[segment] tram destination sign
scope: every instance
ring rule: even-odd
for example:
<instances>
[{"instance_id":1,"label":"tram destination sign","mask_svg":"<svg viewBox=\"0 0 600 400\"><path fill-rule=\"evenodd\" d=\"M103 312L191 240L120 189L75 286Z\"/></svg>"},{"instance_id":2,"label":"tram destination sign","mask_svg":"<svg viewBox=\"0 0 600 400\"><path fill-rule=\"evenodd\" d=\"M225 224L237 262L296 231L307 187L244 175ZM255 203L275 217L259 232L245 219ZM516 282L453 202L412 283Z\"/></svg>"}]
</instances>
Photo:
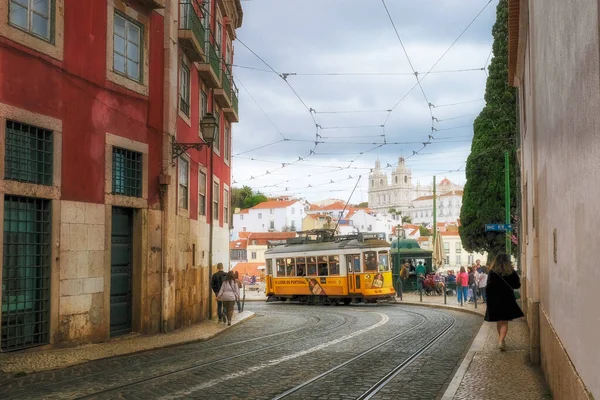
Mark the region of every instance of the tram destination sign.
<instances>
[{"instance_id":1,"label":"tram destination sign","mask_svg":"<svg viewBox=\"0 0 600 400\"><path fill-rule=\"evenodd\" d=\"M485 231L488 232L497 232L512 231L512 224L485 224Z\"/></svg>"}]
</instances>

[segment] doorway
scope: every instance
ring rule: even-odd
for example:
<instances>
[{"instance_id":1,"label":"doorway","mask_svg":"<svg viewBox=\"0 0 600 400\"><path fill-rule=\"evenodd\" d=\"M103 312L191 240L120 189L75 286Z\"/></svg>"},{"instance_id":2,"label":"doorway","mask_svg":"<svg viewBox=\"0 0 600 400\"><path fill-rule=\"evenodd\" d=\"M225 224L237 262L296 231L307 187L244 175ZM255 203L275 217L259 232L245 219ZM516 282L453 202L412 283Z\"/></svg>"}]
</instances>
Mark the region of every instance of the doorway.
<instances>
[{"instance_id":1,"label":"doorway","mask_svg":"<svg viewBox=\"0 0 600 400\"><path fill-rule=\"evenodd\" d=\"M132 294L133 250L133 209L113 207L112 212L111 251L111 274L110 297L110 336L112 337L130 333L132 330Z\"/></svg>"}]
</instances>

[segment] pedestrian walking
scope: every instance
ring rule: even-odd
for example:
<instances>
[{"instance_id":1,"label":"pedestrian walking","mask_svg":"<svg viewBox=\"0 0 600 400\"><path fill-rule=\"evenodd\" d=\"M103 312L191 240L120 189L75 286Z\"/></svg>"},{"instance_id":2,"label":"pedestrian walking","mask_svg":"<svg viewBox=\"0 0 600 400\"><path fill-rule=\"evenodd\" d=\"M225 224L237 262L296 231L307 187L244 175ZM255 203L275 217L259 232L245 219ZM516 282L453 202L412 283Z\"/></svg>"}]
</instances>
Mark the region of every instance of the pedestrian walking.
<instances>
[{"instance_id":1,"label":"pedestrian walking","mask_svg":"<svg viewBox=\"0 0 600 400\"><path fill-rule=\"evenodd\" d=\"M235 303L239 301L239 288L236 282L233 272L228 272L219 292L216 298L224 304L227 325L231 325L231 321L232 321Z\"/></svg>"},{"instance_id":2,"label":"pedestrian walking","mask_svg":"<svg viewBox=\"0 0 600 400\"><path fill-rule=\"evenodd\" d=\"M486 267L482 267L480 268L481 272L478 275L478 281L477 281L483 302L485 304L487 300L486 291L487 282L488 278L487 269Z\"/></svg>"},{"instance_id":3,"label":"pedestrian walking","mask_svg":"<svg viewBox=\"0 0 600 400\"><path fill-rule=\"evenodd\" d=\"M426 276L426 269L424 265L423 265L421 261L419 261L418 265L416 268L415 272L416 272L419 291L422 291L424 288L424 284Z\"/></svg>"},{"instance_id":4,"label":"pedestrian walking","mask_svg":"<svg viewBox=\"0 0 600 400\"><path fill-rule=\"evenodd\" d=\"M466 271L464 266L461 266L460 271L456 276L457 296L458 303L461 305L467 301L469 281L469 277Z\"/></svg>"},{"instance_id":5,"label":"pedestrian walking","mask_svg":"<svg viewBox=\"0 0 600 400\"><path fill-rule=\"evenodd\" d=\"M515 293L515 289L519 289L521 285L519 276L512 267L509 254L503 253L499 253L494 260L489 273L486 286L487 306L485 317L485 321L496 322L498 334L498 349L502 351L506 350L505 339L508 332L508 321L525 316L516 301Z\"/></svg>"},{"instance_id":6,"label":"pedestrian walking","mask_svg":"<svg viewBox=\"0 0 600 400\"><path fill-rule=\"evenodd\" d=\"M475 288L476 277L475 276L475 266L471 267L468 267L468 283L469 287L468 292L469 297L468 302L470 303L474 302L474 296L476 295Z\"/></svg>"},{"instance_id":7,"label":"pedestrian walking","mask_svg":"<svg viewBox=\"0 0 600 400\"><path fill-rule=\"evenodd\" d=\"M234 274L234 278L236 283L238 287L238 289L240 289L242 288L242 284L239 278L239 274L238 271L235 271ZM239 296L238 295L237 303L238 313L241 313L242 311L241 301Z\"/></svg>"},{"instance_id":8,"label":"pedestrian walking","mask_svg":"<svg viewBox=\"0 0 600 400\"><path fill-rule=\"evenodd\" d=\"M216 297L220 291L223 282L226 278L226 274L223 270L223 264L218 262L217 267L217 272L212 275L211 280L211 287ZM226 322L225 315L223 311L223 303L217 298L217 311L219 322Z\"/></svg>"}]
</instances>

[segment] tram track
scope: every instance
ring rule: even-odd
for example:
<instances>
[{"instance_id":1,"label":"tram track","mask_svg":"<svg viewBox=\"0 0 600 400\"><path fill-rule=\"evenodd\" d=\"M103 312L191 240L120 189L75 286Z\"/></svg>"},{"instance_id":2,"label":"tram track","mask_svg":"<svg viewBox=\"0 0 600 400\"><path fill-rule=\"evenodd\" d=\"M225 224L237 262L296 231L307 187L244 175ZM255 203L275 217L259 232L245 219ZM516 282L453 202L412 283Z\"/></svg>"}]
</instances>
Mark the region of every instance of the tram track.
<instances>
[{"instance_id":1,"label":"tram track","mask_svg":"<svg viewBox=\"0 0 600 400\"><path fill-rule=\"evenodd\" d=\"M261 340L292 334L306 330L314 329L323 319L317 316L304 316L307 320L312 320L310 325L288 330L271 334L224 344L208 348L202 348L194 350L185 351L185 356L189 356L200 355L207 352L213 353L221 349L242 345ZM102 376L106 376L106 371L100 371L92 373L52 382L41 381L39 384L43 385L45 389L55 388L55 387L93 379ZM168 361L180 361L182 354L176 354L165 357L148 361L136 362L126 366L127 371L131 372L133 368L141 369L163 364ZM226 357L218 360L214 360L207 364L222 362L229 359L260 352L261 351L287 344L291 341L287 341L265 346L238 354L234 357ZM342 318L342 322L323 332L328 332L332 330L338 329L348 324L348 317L338 314L333 314ZM179 351L185 348L198 345L199 342L177 346ZM270 313L273 314L286 314L282 312ZM115 372L112 374L117 374L120 372ZM152 351L161 349L152 349ZM128 357L128 355L122 357Z\"/></svg>"},{"instance_id":2,"label":"tram track","mask_svg":"<svg viewBox=\"0 0 600 400\"><path fill-rule=\"evenodd\" d=\"M426 318L423 314L413 311L405 311L407 312L419 315L424 318L420 323L388 339L369 349L306 381L272 398L272 400L278 400L286 398L298 393L303 390L308 388L313 384L341 369L359 360L403 336L417 329L426 322ZM421 346L417 350L387 373L372 386L357 398L361 400L371 399L374 396L398 375L437 342L447 333L452 329L456 323L456 319L452 317L451 322L440 331L431 339Z\"/></svg>"},{"instance_id":3,"label":"tram track","mask_svg":"<svg viewBox=\"0 0 600 400\"><path fill-rule=\"evenodd\" d=\"M254 354L267 350L298 342L307 339L304 337L293 339L278 343L273 344L219 359L174 370L159 374L149 377L131 381L121 385L115 386L74 398L78 400L95 398L96 396L109 394L115 392L166 377L187 372L191 372L197 369L208 366ZM303 327L258 338L250 339L243 341L224 345L210 349L211 352L217 349L265 338L266 337L272 337L314 328L308 327ZM343 322L331 328L327 329L320 333L325 334L335 331L348 324L349 318L338 313L334 315L343 317ZM150 362L152 363L162 363L165 359L159 360ZM146 366L150 363L146 363L137 366ZM76 379L82 379L90 376L87 376ZM179 356L173 356L172 358L176 358Z\"/></svg>"}]
</instances>

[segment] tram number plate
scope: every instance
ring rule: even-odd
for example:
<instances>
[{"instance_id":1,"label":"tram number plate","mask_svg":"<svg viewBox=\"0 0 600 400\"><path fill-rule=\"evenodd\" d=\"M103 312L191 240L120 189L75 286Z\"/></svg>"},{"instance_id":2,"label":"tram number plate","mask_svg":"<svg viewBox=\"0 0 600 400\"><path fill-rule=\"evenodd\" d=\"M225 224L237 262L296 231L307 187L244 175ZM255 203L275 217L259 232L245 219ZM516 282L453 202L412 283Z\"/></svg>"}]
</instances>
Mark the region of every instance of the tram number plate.
<instances>
[{"instance_id":1,"label":"tram number plate","mask_svg":"<svg viewBox=\"0 0 600 400\"><path fill-rule=\"evenodd\" d=\"M320 283L322 284L326 284L327 282L326 283L326 278L324 277L320 277Z\"/></svg>"}]
</instances>

